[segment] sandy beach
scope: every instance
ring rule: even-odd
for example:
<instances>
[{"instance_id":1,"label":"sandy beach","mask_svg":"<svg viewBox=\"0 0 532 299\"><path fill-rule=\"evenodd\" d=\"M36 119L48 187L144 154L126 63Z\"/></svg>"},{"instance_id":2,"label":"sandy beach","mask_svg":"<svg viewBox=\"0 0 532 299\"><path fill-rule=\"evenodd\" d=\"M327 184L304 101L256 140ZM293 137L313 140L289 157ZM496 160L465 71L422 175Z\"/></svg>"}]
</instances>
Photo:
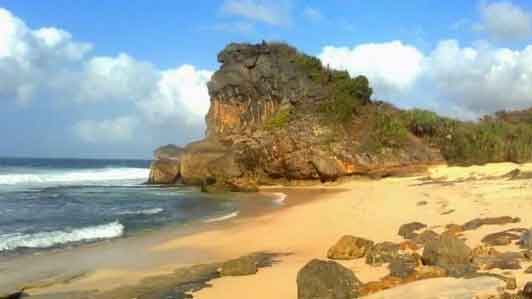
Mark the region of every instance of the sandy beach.
<instances>
[{"instance_id":1,"label":"sandy beach","mask_svg":"<svg viewBox=\"0 0 532 299\"><path fill-rule=\"evenodd\" d=\"M259 251L286 253L270 267L261 269L256 275L236 277L224 277L211 281L212 287L205 288L194 294L195 298L297 298L296 279L297 272L309 261L315 258L326 259L327 250L342 236L348 234L378 242L385 241L400 242L404 240L397 233L400 226L408 222L417 221L427 224L429 228L439 233L443 232L447 224L462 224L474 218L508 216L522 218L519 223L483 226L475 230L465 232L466 243L473 249L486 234L512 228L528 228L532 226L530 193L532 181L524 179L512 179L503 176L516 168L524 172L532 170L532 164L519 165L508 163L469 167L454 167L438 166L431 168L427 175L401 178L388 178L379 180L353 179L339 183L309 187L294 187L283 189L288 195L285 208L251 217L237 217L210 227L204 231L173 237L152 239L148 242L137 243L139 252L143 252L141 260L147 262L140 268L131 267L128 262L101 268L64 283L28 290L28 294L42 294L78 290L108 290L120 286L138 283L143 277L170 272L179 267L192 264L226 260ZM362 282L375 281L388 274L387 266L375 267L367 265L363 259L340 262L352 270ZM370 298L391 298L401 291L411 293L416 288L430 289L430 285L454 285L460 280L449 278L402 286L395 290L378 293ZM532 277L520 270L505 270L503 274L515 277L519 288ZM500 283L487 281L485 288L470 291L477 293L495 291ZM496 250L518 251L517 245L509 245ZM156 257L157 262L149 262L151 256ZM522 263L523 269L529 265ZM130 261L136 258L129 255Z\"/></svg>"}]
</instances>

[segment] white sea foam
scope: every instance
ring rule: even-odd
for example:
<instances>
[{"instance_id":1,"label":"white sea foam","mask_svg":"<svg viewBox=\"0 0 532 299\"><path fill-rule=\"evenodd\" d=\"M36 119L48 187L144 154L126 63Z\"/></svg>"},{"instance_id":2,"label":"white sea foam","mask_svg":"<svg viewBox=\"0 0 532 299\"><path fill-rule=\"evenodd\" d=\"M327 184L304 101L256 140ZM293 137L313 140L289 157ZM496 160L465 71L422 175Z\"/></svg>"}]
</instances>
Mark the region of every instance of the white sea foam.
<instances>
[{"instance_id":1,"label":"white sea foam","mask_svg":"<svg viewBox=\"0 0 532 299\"><path fill-rule=\"evenodd\" d=\"M86 182L91 183L130 180L144 180L148 178L149 174L149 169L145 168L103 168L99 169L75 170L68 170L62 171L52 170L48 172L22 173L6 174L0 174L0 185L38 184L74 184Z\"/></svg>"},{"instance_id":2,"label":"white sea foam","mask_svg":"<svg viewBox=\"0 0 532 299\"><path fill-rule=\"evenodd\" d=\"M151 208L153 209L135 210L128 210L119 212L115 215L153 215L158 214L164 211L164 209L160 208Z\"/></svg>"},{"instance_id":3,"label":"white sea foam","mask_svg":"<svg viewBox=\"0 0 532 299\"><path fill-rule=\"evenodd\" d=\"M60 231L42 232L31 234L24 234L16 233L0 235L0 251L12 250L18 248L49 248L55 246L75 242L90 241L115 238L123 235L124 230L124 226L117 221L106 224L65 231Z\"/></svg>"},{"instance_id":4,"label":"white sea foam","mask_svg":"<svg viewBox=\"0 0 532 299\"><path fill-rule=\"evenodd\" d=\"M238 216L239 215L239 211L236 211L222 216L216 217L215 217L204 220L205 223L210 223L224 221Z\"/></svg>"}]
</instances>

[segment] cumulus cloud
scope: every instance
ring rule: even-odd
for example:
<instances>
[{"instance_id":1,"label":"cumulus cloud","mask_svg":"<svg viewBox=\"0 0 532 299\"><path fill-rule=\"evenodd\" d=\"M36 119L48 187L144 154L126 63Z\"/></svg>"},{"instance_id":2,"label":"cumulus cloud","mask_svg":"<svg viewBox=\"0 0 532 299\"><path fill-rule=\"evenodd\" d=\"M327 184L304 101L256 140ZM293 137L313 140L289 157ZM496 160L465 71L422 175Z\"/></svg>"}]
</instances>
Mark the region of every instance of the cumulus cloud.
<instances>
[{"instance_id":1,"label":"cumulus cloud","mask_svg":"<svg viewBox=\"0 0 532 299\"><path fill-rule=\"evenodd\" d=\"M444 98L452 101L461 106L476 112L482 113L505 109L525 108L532 105L532 45L520 50L512 50L505 48L495 48L483 43L473 47L462 47L457 40L448 40L440 42L430 56L428 75Z\"/></svg>"},{"instance_id":2,"label":"cumulus cloud","mask_svg":"<svg viewBox=\"0 0 532 299\"><path fill-rule=\"evenodd\" d=\"M101 115L84 115L84 120L71 125L75 136L85 143L128 143L144 136L134 136L134 132L138 130L146 132L153 131L151 126L170 128L168 134L177 128L185 127L195 132L189 134L196 136L198 132L202 132L204 117L208 110L209 100L206 83L210 79L212 72L198 69L190 65L185 65L174 68L162 70L147 62L138 60L124 52L114 56L90 56L92 44L75 41L70 33L61 29L50 27L31 29L23 21L4 9L0 9L0 99L14 101L23 106L31 105L35 101L48 101L57 100L76 106L91 107L102 112L121 111L122 117L101 120ZM167 135L166 143L180 137Z\"/></svg>"},{"instance_id":3,"label":"cumulus cloud","mask_svg":"<svg viewBox=\"0 0 532 299\"><path fill-rule=\"evenodd\" d=\"M487 32L492 37L498 40L504 41L513 40L524 40L532 37L532 14L518 6L506 1L499 1L501 2L483 3L481 7L481 11L482 23L476 24L474 28Z\"/></svg>"},{"instance_id":4,"label":"cumulus cloud","mask_svg":"<svg viewBox=\"0 0 532 299\"><path fill-rule=\"evenodd\" d=\"M124 142L133 140L136 127L140 124L136 118L128 116L123 116L117 118L99 121L91 120L83 120L78 122L74 127L75 132L81 140L87 143L102 143L106 144L109 143Z\"/></svg>"},{"instance_id":5,"label":"cumulus cloud","mask_svg":"<svg viewBox=\"0 0 532 299\"><path fill-rule=\"evenodd\" d=\"M289 3L285 1L273 1L251 0L227 0L222 3L221 10L224 13L241 17L249 20L267 23L271 25L280 26L290 23Z\"/></svg>"},{"instance_id":6,"label":"cumulus cloud","mask_svg":"<svg viewBox=\"0 0 532 299\"><path fill-rule=\"evenodd\" d=\"M371 43L358 45L352 48L342 47L327 46L323 48L322 52L318 55L323 64L335 69L346 70L353 76L362 74L368 77L375 89L377 96L390 96L394 94L404 92L411 88L423 71L424 54L416 48L405 44L400 41L393 41L385 43Z\"/></svg>"},{"instance_id":7,"label":"cumulus cloud","mask_svg":"<svg viewBox=\"0 0 532 299\"><path fill-rule=\"evenodd\" d=\"M209 97L206 85L212 75L211 71L197 69L191 65L184 65L174 69L168 70L161 72L161 77L157 84L157 89L148 97L144 100L138 102L138 106L148 121L157 124L173 122L180 122L186 125L202 123L210 105Z\"/></svg>"}]
</instances>

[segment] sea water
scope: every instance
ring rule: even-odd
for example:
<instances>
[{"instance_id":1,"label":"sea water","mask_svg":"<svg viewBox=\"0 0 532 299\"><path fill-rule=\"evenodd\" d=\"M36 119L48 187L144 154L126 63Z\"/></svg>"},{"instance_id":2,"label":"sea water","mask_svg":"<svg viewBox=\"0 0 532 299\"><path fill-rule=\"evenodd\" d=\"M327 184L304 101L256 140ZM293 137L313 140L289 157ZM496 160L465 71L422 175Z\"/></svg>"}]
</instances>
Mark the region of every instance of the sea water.
<instances>
[{"instance_id":1,"label":"sea water","mask_svg":"<svg viewBox=\"0 0 532 299\"><path fill-rule=\"evenodd\" d=\"M190 187L180 186L157 186L145 184L149 174L149 161L141 160L108 160L0 158L0 254L6 254L46 249L124 237L163 226L190 222L196 220L208 222L229 218L238 214L238 201L214 199Z\"/></svg>"}]
</instances>

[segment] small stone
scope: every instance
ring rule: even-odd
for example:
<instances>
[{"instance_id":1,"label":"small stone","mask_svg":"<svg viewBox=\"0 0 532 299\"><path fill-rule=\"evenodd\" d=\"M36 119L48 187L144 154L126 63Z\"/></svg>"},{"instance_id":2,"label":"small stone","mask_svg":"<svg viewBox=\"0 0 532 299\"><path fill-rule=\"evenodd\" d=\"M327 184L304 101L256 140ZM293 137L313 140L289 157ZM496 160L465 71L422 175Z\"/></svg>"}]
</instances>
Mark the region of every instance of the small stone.
<instances>
[{"instance_id":1,"label":"small stone","mask_svg":"<svg viewBox=\"0 0 532 299\"><path fill-rule=\"evenodd\" d=\"M428 202L424 200L417 202L417 204L415 205L420 206L424 206L428 204Z\"/></svg>"},{"instance_id":2,"label":"small stone","mask_svg":"<svg viewBox=\"0 0 532 299\"><path fill-rule=\"evenodd\" d=\"M484 225L501 225L520 222L520 218L515 218L508 216L503 216L499 217L495 217L481 218L474 219L468 222L463 225L465 231L466 230L473 230L478 228Z\"/></svg>"},{"instance_id":3,"label":"small stone","mask_svg":"<svg viewBox=\"0 0 532 299\"><path fill-rule=\"evenodd\" d=\"M409 254L403 254L405 255L400 255L395 258L391 262L389 266L390 272L390 276L404 278L408 277L414 273L416 268L421 264L420 256L416 254L411 255Z\"/></svg>"},{"instance_id":4,"label":"small stone","mask_svg":"<svg viewBox=\"0 0 532 299\"><path fill-rule=\"evenodd\" d=\"M528 274L532 274L532 266L529 266L524 272Z\"/></svg>"},{"instance_id":5,"label":"small stone","mask_svg":"<svg viewBox=\"0 0 532 299\"><path fill-rule=\"evenodd\" d=\"M394 258L398 256L398 252L400 249L400 245L395 243L389 242L383 242L373 245L366 255L366 263L370 265L378 265L391 262Z\"/></svg>"},{"instance_id":6,"label":"small stone","mask_svg":"<svg viewBox=\"0 0 532 299\"><path fill-rule=\"evenodd\" d=\"M345 235L333 246L328 250L327 256L329 259L346 260L355 259L364 257L368 250L373 246L373 242L369 240L361 238L348 235Z\"/></svg>"},{"instance_id":7,"label":"small stone","mask_svg":"<svg viewBox=\"0 0 532 299\"><path fill-rule=\"evenodd\" d=\"M420 230L427 227L428 226L424 224L419 222L412 222L410 223L404 224L400 226L398 233L399 236L401 236L406 239L414 239L417 235L416 231Z\"/></svg>"},{"instance_id":8,"label":"small stone","mask_svg":"<svg viewBox=\"0 0 532 299\"><path fill-rule=\"evenodd\" d=\"M527 282L523 289L520 293L521 297L525 299L532 299L532 282Z\"/></svg>"}]
</instances>

